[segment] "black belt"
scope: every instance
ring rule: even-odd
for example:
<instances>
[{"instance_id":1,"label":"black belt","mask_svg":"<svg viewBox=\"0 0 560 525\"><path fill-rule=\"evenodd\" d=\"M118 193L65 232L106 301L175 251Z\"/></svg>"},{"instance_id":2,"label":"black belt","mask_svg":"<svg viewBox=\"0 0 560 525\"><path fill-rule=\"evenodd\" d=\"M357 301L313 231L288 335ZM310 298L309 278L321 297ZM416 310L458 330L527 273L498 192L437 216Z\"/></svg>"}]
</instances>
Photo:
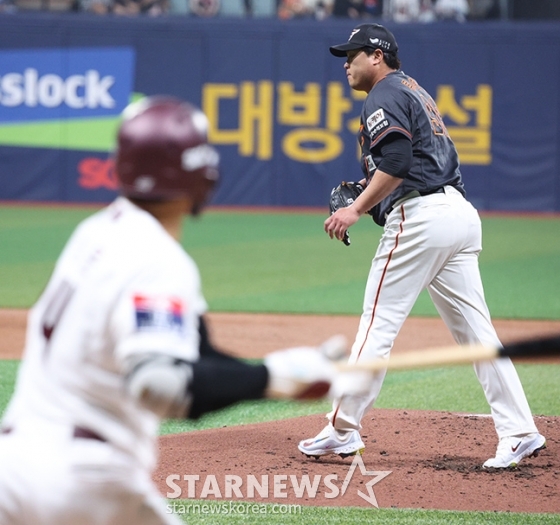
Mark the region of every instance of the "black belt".
<instances>
[{"instance_id":1,"label":"black belt","mask_svg":"<svg viewBox=\"0 0 560 525\"><path fill-rule=\"evenodd\" d=\"M87 439L96 440L102 442L108 442L105 438L94 432L88 429L82 427L76 426L73 431L72 438ZM10 434L13 429L9 427L7 427L0 430L0 434Z\"/></svg>"},{"instance_id":2,"label":"black belt","mask_svg":"<svg viewBox=\"0 0 560 525\"><path fill-rule=\"evenodd\" d=\"M408 193L402 197L396 200L391 206L387 214L401 204L410 199L418 197L425 196L438 193L445 193L444 186L429 190L421 192L418 190L413 190Z\"/></svg>"},{"instance_id":3,"label":"black belt","mask_svg":"<svg viewBox=\"0 0 560 525\"><path fill-rule=\"evenodd\" d=\"M420 196L424 196L433 194L438 193L444 193L444 187L439 187L437 188L425 191L420 191L419 190Z\"/></svg>"}]
</instances>

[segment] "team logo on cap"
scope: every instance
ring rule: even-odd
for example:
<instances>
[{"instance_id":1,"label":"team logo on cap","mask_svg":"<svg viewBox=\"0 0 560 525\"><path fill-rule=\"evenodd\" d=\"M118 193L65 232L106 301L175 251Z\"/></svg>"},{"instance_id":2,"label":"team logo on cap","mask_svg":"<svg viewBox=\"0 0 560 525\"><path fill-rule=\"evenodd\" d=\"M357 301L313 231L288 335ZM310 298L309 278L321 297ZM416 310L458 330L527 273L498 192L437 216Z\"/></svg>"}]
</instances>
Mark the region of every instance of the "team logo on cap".
<instances>
[{"instance_id":1,"label":"team logo on cap","mask_svg":"<svg viewBox=\"0 0 560 525\"><path fill-rule=\"evenodd\" d=\"M351 34L348 40L350 40L361 30L359 29L354 29L351 33Z\"/></svg>"},{"instance_id":2,"label":"team logo on cap","mask_svg":"<svg viewBox=\"0 0 560 525\"><path fill-rule=\"evenodd\" d=\"M388 42L384 40L380 40L379 38L370 38L370 42L373 44L378 46L383 49L389 50L391 46L392 45Z\"/></svg>"}]
</instances>

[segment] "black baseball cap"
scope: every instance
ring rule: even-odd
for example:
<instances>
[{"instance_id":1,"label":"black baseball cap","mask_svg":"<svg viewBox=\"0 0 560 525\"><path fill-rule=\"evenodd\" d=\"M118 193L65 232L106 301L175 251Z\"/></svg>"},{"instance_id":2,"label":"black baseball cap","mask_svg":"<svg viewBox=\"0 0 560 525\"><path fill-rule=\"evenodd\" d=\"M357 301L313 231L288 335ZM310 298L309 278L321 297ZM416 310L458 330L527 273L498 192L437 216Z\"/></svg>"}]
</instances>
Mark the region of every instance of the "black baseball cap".
<instances>
[{"instance_id":1,"label":"black baseball cap","mask_svg":"<svg viewBox=\"0 0 560 525\"><path fill-rule=\"evenodd\" d=\"M346 43L329 47L330 51L334 56L341 57L346 57L348 51L366 48L379 49L383 51L396 53L399 49L394 35L386 28L379 24L362 24L353 29L347 42Z\"/></svg>"}]
</instances>

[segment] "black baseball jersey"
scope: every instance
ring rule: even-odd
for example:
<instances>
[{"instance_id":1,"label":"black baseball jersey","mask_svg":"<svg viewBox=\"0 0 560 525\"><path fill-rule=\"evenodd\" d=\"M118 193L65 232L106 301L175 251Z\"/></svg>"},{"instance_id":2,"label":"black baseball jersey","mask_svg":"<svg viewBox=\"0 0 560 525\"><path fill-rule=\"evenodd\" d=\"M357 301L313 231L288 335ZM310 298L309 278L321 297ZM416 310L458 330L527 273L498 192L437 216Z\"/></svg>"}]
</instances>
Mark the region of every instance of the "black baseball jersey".
<instances>
[{"instance_id":1,"label":"black baseball jersey","mask_svg":"<svg viewBox=\"0 0 560 525\"><path fill-rule=\"evenodd\" d=\"M416 81L399 70L391 73L375 85L366 98L362 112L359 138L362 152L362 169L368 182L374 176L376 167L382 159L379 144L392 133L399 133L412 141L413 159L411 169L397 189L372 209L371 213L375 222L381 226L385 225L385 216L395 202L413 190L423 193L428 193L445 185L452 185L464 194L457 151L449 135L434 101L431 97Z\"/></svg>"}]
</instances>

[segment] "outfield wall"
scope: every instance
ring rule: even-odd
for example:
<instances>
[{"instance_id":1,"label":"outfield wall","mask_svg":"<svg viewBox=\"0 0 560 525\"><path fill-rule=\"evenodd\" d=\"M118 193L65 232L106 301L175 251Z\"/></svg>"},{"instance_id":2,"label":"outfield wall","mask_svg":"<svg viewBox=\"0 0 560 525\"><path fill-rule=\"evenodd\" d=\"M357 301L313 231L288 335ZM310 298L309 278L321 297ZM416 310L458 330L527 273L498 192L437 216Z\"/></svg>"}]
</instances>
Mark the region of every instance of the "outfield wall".
<instances>
[{"instance_id":1,"label":"outfield wall","mask_svg":"<svg viewBox=\"0 0 560 525\"><path fill-rule=\"evenodd\" d=\"M223 181L213 201L218 205L324 206L331 187L343 179L360 179L355 135L362 99L346 85L342 60L330 56L328 45L345 41L354 24L352 20L300 21L174 18L135 18L26 14L0 17L0 200L107 202L115 195L115 182L110 155L119 115L131 97L164 93L184 97L201 106L210 117L210 137L223 157ZM464 24L390 25L400 45L403 69L431 92L458 147L468 196L482 210L560 212L560 94L560 23L489 22Z\"/></svg>"}]
</instances>

